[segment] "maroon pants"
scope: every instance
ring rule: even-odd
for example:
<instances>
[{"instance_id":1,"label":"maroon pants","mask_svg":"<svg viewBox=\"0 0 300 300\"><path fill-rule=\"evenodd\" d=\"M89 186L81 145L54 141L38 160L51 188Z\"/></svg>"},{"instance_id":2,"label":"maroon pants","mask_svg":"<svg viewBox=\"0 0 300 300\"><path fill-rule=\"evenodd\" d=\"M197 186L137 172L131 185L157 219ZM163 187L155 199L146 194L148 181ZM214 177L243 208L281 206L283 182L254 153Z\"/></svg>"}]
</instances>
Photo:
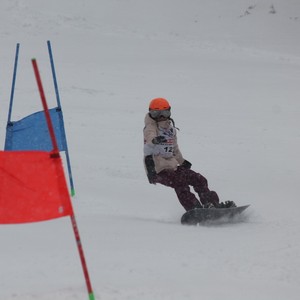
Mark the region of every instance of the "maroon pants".
<instances>
[{"instance_id":1,"label":"maroon pants","mask_svg":"<svg viewBox=\"0 0 300 300\"><path fill-rule=\"evenodd\" d=\"M169 170L164 170L159 173L155 179L155 183L159 183L166 186L170 187L174 189L181 204L187 211L200 206L200 201L196 198L195 194L190 191L190 186L192 186L194 190L199 196L202 204L206 204L208 202L218 202L219 200L217 195L218 194L214 193L218 199L209 199L211 193L208 187L207 179L199 173L197 173L191 169L187 169L183 167L178 167L177 171Z\"/></svg>"}]
</instances>

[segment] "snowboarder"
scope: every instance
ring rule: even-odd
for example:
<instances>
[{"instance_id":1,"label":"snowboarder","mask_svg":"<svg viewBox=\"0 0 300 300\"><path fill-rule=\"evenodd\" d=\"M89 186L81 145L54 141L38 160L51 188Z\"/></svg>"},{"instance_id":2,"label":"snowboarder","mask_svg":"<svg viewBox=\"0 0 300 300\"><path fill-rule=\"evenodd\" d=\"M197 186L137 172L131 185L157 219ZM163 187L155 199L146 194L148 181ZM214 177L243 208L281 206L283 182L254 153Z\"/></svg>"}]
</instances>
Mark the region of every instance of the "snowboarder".
<instances>
[{"instance_id":1,"label":"snowboarder","mask_svg":"<svg viewBox=\"0 0 300 300\"><path fill-rule=\"evenodd\" d=\"M225 208L236 206L233 201L227 201L224 203L220 203L219 198L216 192L209 189L207 179L201 174L196 172L191 169L192 164L188 161L184 159L177 143L177 138L176 129L174 121L171 117L171 107L168 101L163 98L154 98L149 105L149 111L145 117L145 126L143 131L144 135L144 163L149 183L154 184L158 183L173 188L175 191L179 201L186 211L196 208ZM199 199L189 190L191 185L200 198Z\"/></svg>"}]
</instances>

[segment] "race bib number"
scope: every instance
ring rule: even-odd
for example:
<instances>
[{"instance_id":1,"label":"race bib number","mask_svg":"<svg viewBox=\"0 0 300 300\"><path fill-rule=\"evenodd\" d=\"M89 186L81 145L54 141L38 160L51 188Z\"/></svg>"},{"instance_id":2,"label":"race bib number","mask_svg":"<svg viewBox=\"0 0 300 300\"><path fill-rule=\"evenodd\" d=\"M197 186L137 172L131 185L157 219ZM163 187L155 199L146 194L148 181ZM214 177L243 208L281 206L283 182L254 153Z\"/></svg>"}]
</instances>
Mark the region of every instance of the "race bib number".
<instances>
[{"instance_id":1,"label":"race bib number","mask_svg":"<svg viewBox=\"0 0 300 300\"><path fill-rule=\"evenodd\" d=\"M174 148L173 144L173 140L168 140L166 143L159 145L156 146L157 149L156 149L158 153L156 154L159 154L164 157L168 158L173 156L173 152Z\"/></svg>"}]
</instances>

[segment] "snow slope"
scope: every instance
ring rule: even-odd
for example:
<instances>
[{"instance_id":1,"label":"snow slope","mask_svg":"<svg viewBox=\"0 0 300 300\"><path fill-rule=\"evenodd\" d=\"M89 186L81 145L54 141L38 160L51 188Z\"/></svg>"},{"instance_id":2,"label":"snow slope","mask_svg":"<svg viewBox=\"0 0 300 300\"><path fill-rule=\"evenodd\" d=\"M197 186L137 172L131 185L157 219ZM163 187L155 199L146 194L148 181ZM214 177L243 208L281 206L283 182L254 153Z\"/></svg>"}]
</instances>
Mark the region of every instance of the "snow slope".
<instances>
[{"instance_id":1,"label":"snow slope","mask_svg":"<svg viewBox=\"0 0 300 300\"><path fill-rule=\"evenodd\" d=\"M52 44L73 170L76 193L73 201L96 299L164 300L189 299L297 300L300 292L300 263L298 181L300 174L300 135L299 128L300 106L300 2L296 0L212 0L208 1L190 0L104 0L42 1L2 0L0 6L0 140L4 140L16 42L21 43L13 116L15 120L41 109L40 102L30 60L34 56L38 61L48 102L54 105L55 98L46 43L49 39ZM88 299L69 218L34 224L1 226L0 285L0 300L51 300ZM193 168L205 175L223 200L231 199L240 204L252 204L244 218L233 223L188 227L179 225L183 210L171 189L148 184L142 165L142 132L144 115L150 100L160 95L171 101L173 116L179 129L179 142L184 156L193 163Z\"/></svg>"}]
</instances>

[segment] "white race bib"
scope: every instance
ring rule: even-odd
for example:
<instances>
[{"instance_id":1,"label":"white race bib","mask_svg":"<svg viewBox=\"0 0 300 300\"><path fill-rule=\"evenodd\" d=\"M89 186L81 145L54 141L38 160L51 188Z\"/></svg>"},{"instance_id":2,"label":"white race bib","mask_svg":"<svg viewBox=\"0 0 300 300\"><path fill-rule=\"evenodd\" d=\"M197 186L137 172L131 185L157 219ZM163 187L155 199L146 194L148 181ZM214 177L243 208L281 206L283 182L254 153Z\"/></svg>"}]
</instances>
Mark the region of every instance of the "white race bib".
<instances>
[{"instance_id":1,"label":"white race bib","mask_svg":"<svg viewBox=\"0 0 300 300\"><path fill-rule=\"evenodd\" d=\"M174 156L174 144L176 132L174 128L172 127L171 127L167 129L161 128L159 128L159 136L164 136L167 141L161 144L157 145L155 145L154 154L160 154L162 157L169 158Z\"/></svg>"}]
</instances>

